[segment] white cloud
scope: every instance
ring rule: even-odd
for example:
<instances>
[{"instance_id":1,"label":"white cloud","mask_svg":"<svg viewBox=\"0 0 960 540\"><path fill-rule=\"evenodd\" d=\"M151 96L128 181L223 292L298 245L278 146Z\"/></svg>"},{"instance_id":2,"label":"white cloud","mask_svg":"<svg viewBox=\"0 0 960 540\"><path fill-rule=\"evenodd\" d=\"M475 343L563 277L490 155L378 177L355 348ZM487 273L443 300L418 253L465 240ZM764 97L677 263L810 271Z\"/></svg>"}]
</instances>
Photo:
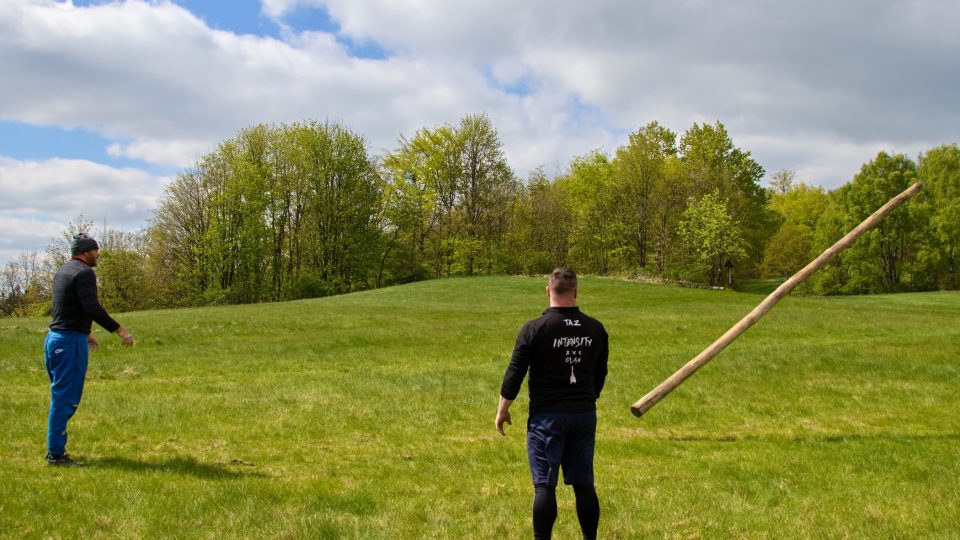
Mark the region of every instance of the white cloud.
<instances>
[{"instance_id":1,"label":"white cloud","mask_svg":"<svg viewBox=\"0 0 960 540\"><path fill-rule=\"evenodd\" d=\"M44 228L50 223L59 223L61 231L68 222L82 214L98 223L105 223L109 226L128 230L142 227L151 215L167 179L155 177L141 170L130 168L118 169L84 160L53 159L45 161L20 161L0 157L0 191L5 195L0 201L0 217L21 224L39 224Z\"/></svg>"},{"instance_id":2,"label":"white cloud","mask_svg":"<svg viewBox=\"0 0 960 540\"><path fill-rule=\"evenodd\" d=\"M848 182L860 171L862 165L874 160L881 151L890 154L904 154L915 161L918 155L939 145L939 143L922 142L906 145L887 142L873 142L857 143L822 137L791 137L745 136L736 138L744 148L749 148L757 161L766 164L768 176L783 168L796 172L796 181L832 189ZM797 155L807 156L803 161L797 160Z\"/></svg>"},{"instance_id":3,"label":"white cloud","mask_svg":"<svg viewBox=\"0 0 960 540\"><path fill-rule=\"evenodd\" d=\"M268 37L242 36L211 29L190 13L174 4L133 2L84 7L36 1L5 4L0 13L0 69L18 74L14 84L0 86L0 117L37 125L78 126L119 141L110 146L110 155L138 158L148 162L183 166L239 130L258 123L294 122L312 118L340 121L367 138L376 150L393 148L398 136L427 125L456 121L465 114L485 110L509 110L513 98L495 92L471 62L462 60L441 65L415 58L368 60L351 58L332 35L314 32L291 35L286 42Z\"/></svg>"},{"instance_id":4,"label":"white cloud","mask_svg":"<svg viewBox=\"0 0 960 540\"><path fill-rule=\"evenodd\" d=\"M183 169L193 166L204 155L214 150L214 145L211 141L197 140L153 139L142 139L129 143L112 143L107 148L107 154L112 157L133 159L156 165L170 166Z\"/></svg>"},{"instance_id":5,"label":"white cloud","mask_svg":"<svg viewBox=\"0 0 960 540\"><path fill-rule=\"evenodd\" d=\"M261 0L262 10L265 14L272 18L279 19L300 5L316 6L318 7L322 6L322 2L317 1L299 0Z\"/></svg>"},{"instance_id":6,"label":"white cloud","mask_svg":"<svg viewBox=\"0 0 960 540\"><path fill-rule=\"evenodd\" d=\"M136 0L82 6L48 0L0 1L0 71L8 75L0 87L0 119L44 126L79 127L108 139L107 155L184 168L239 130L252 125L313 119L338 121L365 137L375 154L395 148L398 135L458 120L469 113L487 112L497 128L512 166L521 177L542 164L549 175L563 170L571 158L596 148L611 152L635 129L655 119L680 134L694 122L724 122L739 147L750 151L769 172L790 167L805 181L836 188L881 150L911 154L958 139L960 70L952 69L960 55L960 5L954 0L875 1L774 3L758 0L724 3L701 1L550 0L469 2L368 0L261 0L261 11L279 22L304 6L324 9L339 26L340 35L287 30L280 39L218 31L173 2ZM161 181L135 169L114 169L86 160L54 160L2 163L3 182L32 182L34 187L16 184L19 217L69 219L80 209L68 195L80 186L93 191L91 218L108 211L114 220L145 218L161 187ZM354 59L342 42L376 43L391 53L387 59ZM5 197L0 213L12 212Z\"/></svg>"},{"instance_id":7,"label":"white cloud","mask_svg":"<svg viewBox=\"0 0 960 540\"><path fill-rule=\"evenodd\" d=\"M696 122L723 121L731 132L757 138L834 141L839 147L798 145L790 161L813 176L810 181L834 187L850 179L839 174L858 169L863 157L851 148L880 148L912 154L921 141L954 142L960 117L952 96L960 85L960 71L950 68L960 53L960 33L952 30L960 20L960 5L952 0L901 2L808 2L788 5L757 0L733 3L652 1L648 2L599 1L587 3L538 0L517 3L504 0L470 3L427 0L405 5L390 1L306 0L285 3L289 11L296 5L323 5L341 25L341 33L355 40L374 40L400 55L442 63L469 60L506 85L525 80L534 90L534 98L558 108L550 112L571 115L569 96L589 105L600 115L591 126L601 133L591 146L603 147L612 134L632 131L654 119L680 133ZM508 104L509 109L491 112L492 117L513 115L524 120L513 124L517 136L499 124L504 139L528 147L568 149L581 131L538 129L551 116L524 116L524 105ZM544 154L542 163L558 156ZM742 138L734 142L749 150ZM507 153L521 154L515 146ZM554 140L541 139L553 132Z\"/></svg>"},{"instance_id":8,"label":"white cloud","mask_svg":"<svg viewBox=\"0 0 960 540\"><path fill-rule=\"evenodd\" d=\"M185 9L166 3L131 2L82 8L47 2L14 2L0 9L0 30L18 83L0 88L0 116L43 125L82 126L121 140L110 147L110 154L183 167L241 128L261 122L289 122L312 118L341 121L367 138L376 152L392 149L399 135L482 111L494 117L510 156L525 156L513 165L521 174L536 164L567 160L574 154L609 145L617 136L655 119L681 132L693 122L722 120L732 132L760 136L808 137L826 135L842 144L912 143L918 138L948 143L960 118L957 110L945 110L960 76L936 64L957 52L958 38L923 30L941 27L958 9L947 2L939 12L925 3L913 10L899 4L882 4L868 11L855 4L776 7L758 1L737 4L644 2L495 2L469 3L423 0L417 3L290 0L262 2L263 12L279 19L300 6L322 6L340 23L343 35L357 41L374 40L396 53L387 60L352 59L332 35L321 33L290 34L285 41L213 30ZM529 99L520 99L495 87L523 83ZM890 64L885 58L919 58L923 52L930 61ZM583 116L573 103L587 104L593 113Z\"/></svg>"},{"instance_id":9,"label":"white cloud","mask_svg":"<svg viewBox=\"0 0 960 540\"><path fill-rule=\"evenodd\" d=\"M65 225L56 221L41 219L16 217L0 212L0 228L4 233L0 238L0 264L13 259L20 253L24 251L35 251L40 252L65 230Z\"/></svg>"}]
</instances>

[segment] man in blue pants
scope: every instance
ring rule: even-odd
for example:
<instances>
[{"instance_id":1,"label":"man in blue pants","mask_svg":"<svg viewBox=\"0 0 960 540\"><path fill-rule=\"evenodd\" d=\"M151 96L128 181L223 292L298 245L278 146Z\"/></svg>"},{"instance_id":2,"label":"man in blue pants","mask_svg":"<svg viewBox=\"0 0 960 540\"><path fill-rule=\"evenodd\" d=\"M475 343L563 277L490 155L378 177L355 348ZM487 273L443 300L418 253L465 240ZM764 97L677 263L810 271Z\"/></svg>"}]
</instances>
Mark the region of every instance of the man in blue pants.
<instances>
[{"instance_id":1,"label":"man in blue pants","mask_svg":"<svg viewBox=\"0 0 960 540\"><path fill-rule=\"evenodd\" d=\"M44 348L46 369L51 383L51 402L49 410L46 459L49 465L75 465L66 452L67 432L67 423L74 414L81 400L88 363L88 353L90 348L96 349L99 344L91 333L93 320L111 333L116 332L120 337L124 346L134 345L133 336L110 316L98 301L96 276L92 268L96 266L100 248L95 240L82 232L74 236L70 246L72 258L58 271L53 280L52 295L51 321Z\"/></svg>"},{"instance_id":2,"label":"man in blue pants","mask_svg":"<svg viewBox=\"0 0 960 540\"><path fill-rule=\"evenodd\" d=\"M578 519L584 540L596 539L600 513L599 501L594 486L593 463L597 420L596 405L607 376L608 336L602 324L577 309L577 277L571 268L558 268L551 274L547 290L550 306L540 317L527 322L518 335L512 356L503 378L495 424L497 431L504 436L504 424L512 424L509 408L518 394L524 377L529 373L529 416L527 424L527 453L534 487L533 530L535 539L550 539L557 514L556 487L561 469L564 482L573 487Z\"/></svg>"}]
</instances>

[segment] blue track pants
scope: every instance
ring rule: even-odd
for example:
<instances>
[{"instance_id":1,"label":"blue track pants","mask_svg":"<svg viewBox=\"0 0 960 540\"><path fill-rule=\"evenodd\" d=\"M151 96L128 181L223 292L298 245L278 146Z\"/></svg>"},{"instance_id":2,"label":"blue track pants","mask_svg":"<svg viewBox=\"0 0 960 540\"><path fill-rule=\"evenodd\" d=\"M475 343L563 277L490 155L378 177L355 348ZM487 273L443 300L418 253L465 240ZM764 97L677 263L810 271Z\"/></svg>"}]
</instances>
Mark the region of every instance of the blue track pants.
<instances>
[{"instance_id":1,"label":"blue track pants","mask_svg":"<svg viewBox=\"0 0 960 540\"><path fill-rule=\"evenodd\" d=\"M51 397L48 421L47 446L49 455L58 456L64 454L67 441L67 422L75 413L82 397L84 382L88 364L88 344L86 334L79 332L50 330L47 335L44 348L45 356L45 366L50 379Z\"/></svg>"}]
</instances>

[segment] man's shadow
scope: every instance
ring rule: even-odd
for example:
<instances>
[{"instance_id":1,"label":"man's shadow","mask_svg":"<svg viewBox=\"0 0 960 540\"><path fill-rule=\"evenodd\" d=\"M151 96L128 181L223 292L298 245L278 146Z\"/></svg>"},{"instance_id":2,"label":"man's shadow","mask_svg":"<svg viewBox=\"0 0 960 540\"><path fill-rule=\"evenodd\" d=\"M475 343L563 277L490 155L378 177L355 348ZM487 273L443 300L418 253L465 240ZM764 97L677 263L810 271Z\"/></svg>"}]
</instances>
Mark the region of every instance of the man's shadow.
<instances>
[{"instance_id":1,"label":"man's shadow","mask_svg":"<svg viewBox=\"0 0 960 540\"><path fill-rule=\"evenodd\" d=\"M228 463L222 462L212 462L208 463L200 462L191 457L175 457L157 461L140 460L122 457L103 457L83 460L84 465L93 468L110 468L132 472L161 472L182 475L187 475L207 479L235 479L247 477L267 477L264 473L254 470L255 465L241 460L235 459Z\"/></svg>"}]
</instances>

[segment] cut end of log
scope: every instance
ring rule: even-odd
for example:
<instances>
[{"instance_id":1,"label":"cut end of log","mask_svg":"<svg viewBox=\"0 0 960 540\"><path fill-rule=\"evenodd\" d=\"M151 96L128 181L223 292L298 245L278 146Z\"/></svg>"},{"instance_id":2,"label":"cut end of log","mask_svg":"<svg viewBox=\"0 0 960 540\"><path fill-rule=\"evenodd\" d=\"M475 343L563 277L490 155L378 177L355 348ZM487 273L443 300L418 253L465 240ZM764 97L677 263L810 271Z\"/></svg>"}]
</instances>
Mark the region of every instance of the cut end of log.
<instances>
[{"instance_id":1,"label":"cut end of log","mask_svg":"<svg viewBox=\"0 0 960 540\"><path fill-rule=\"evenodd\" d=\"M635 417L639 418L655 405L661 396L656 393L656 391L651 392L636 402L631 407L631 411Z\"/></svg>"}]
</instances>

